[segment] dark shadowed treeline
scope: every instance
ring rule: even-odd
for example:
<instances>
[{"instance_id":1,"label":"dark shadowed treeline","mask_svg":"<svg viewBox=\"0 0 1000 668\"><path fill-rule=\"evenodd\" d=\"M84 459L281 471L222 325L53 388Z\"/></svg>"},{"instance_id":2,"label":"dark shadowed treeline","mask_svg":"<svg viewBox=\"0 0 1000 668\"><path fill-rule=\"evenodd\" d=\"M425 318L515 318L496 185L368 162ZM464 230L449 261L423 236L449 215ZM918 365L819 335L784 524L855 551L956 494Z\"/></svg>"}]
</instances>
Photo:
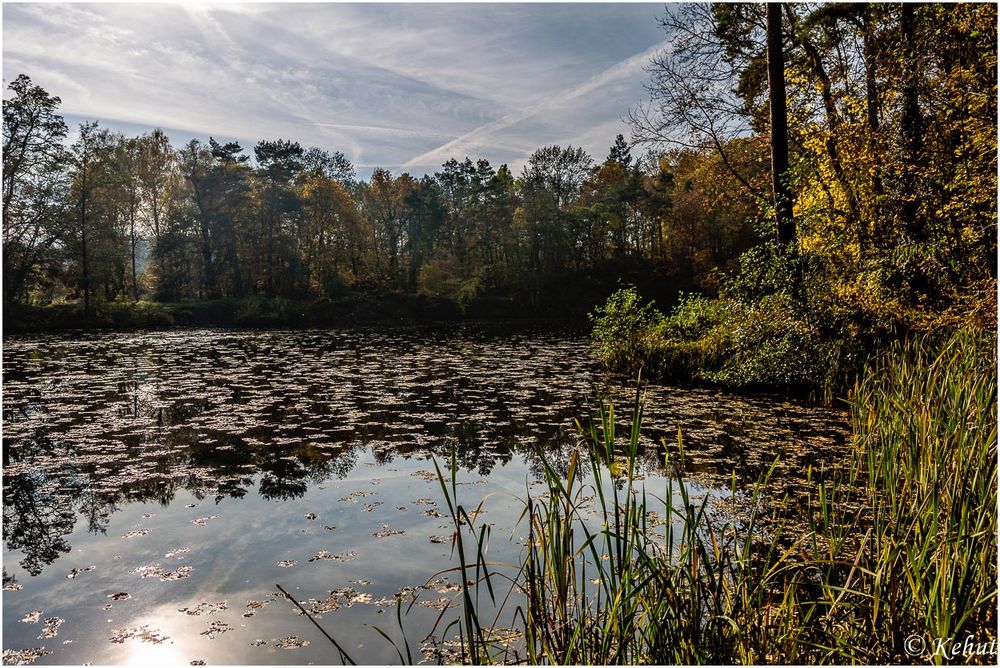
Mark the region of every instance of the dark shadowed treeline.
<instances>
[{"instance_id":1,"label":"dark shadowed treeline","mask_svg":"<svg viewBox=\"0 0 1000 668\"><path fill-rule=\"evenodd\" d=\"M234 142L192 141L177 150L160 130L131 138L90 123L82 125L71 146L66 143L68 129L57 113L60 101L22 75L10 84L11 98L4 101L4 303L79 302L87 314L99 303L203 300L255 296L312 299L336 298L351 292L394 291L465 304L483 296L503 296L536 308L554 293L578 292L602 297L621 275L658 273L682 281L682 288L710 283L709 271L732 260L755 239L749 223L757 209L753 198L727 196L728 178L712 155L700 150L676 151L639 162L620 135L603 163L578 148L553 146L537 149L520 175L482 160L447 161L437 173L420 178L376 168L369 180L359 180L345 155L284 140L258 142L251 150Z\"/></svg>"}]
</instances>

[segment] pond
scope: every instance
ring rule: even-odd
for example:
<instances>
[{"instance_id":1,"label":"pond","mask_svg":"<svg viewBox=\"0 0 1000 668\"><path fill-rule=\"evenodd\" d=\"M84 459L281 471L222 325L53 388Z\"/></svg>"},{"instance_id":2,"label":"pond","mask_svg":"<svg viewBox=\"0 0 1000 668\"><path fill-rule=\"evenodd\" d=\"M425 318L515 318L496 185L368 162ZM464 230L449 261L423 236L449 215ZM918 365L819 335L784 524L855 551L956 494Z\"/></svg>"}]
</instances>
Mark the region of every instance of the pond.
<instances>
[{"instance_id":1,"label":"pond","mask_svg":"<svg viewBox=\"0 0 1000 668\"><path fill-rule=\"evenodd\" d=\"M39 664L340 663L334 647L275 587L287 589L361 663L397 663L396 650L373 627L410 646L417 661L425 637L459 615L451 549L451 526L432 456L444 465L455 451L461 503L473 508L484 498L483 517L492 526L491 557L516 562L527 529L517 524L525 495L541 491L539 450L561 467L580 440L574 420L585 423L598 395L613 400L626 424L635 386L602 373L584 332L464 325L435 328L281 331L181 330L141 333L70 334L7 339L3 347L3 646L6 661L34 661ZM847 442L847 419L844 411L707 390L649 385L645 390L642 474L649 489L664 490L663 446L675 451L681 430L687 473L700 493L728 494L732 484L744 491L779 457L779 470L793 496L804 493L804 470L833 461ZM414 594L417 602L403 618L404 639L396 620L396 601Z\"/></svg>"}]
</instances>

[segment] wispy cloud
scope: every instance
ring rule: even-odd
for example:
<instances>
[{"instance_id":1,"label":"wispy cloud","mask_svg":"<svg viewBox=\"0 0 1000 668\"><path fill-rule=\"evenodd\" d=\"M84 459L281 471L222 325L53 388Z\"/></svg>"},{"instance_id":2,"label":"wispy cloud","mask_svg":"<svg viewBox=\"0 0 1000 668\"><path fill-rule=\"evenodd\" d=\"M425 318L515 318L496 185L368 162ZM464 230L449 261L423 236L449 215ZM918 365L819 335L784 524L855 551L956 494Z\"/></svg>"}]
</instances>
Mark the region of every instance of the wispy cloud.
<instances>
[{"instance_id":1,"label":"wispy cloud","mask_svg":"<svg viewBox=\"0 0 1000 668\"><path fill-rule=\"evenodd\" d=\"M424 166L453 155L489 148L492 140L510 128L532 117L544 114L555 114L561 117L569 105L577 105L610 84L635 77L652 56L667 46L667 42L661 42L616 64L580 83L558 92L542 101L509 113L494 121L488 123L408 161L405 166ZM625 101L623 112L630 102ZM585 132L590 128L579 128Z\"/></svg>"},{"instance_id":2,"label":"wispy cloud","mask_svg":"<svg viewBox=\"0 0 1000 668\"><path fill-rule=\"evenodd\" d=\"M594 152L604 151L616 132L627 131L618 119L642 98L643 64L663 42L655 21L663 5L519 5L263 4L218 6L125 4L8 4L3 8L4 78L8 81L22 71L63 100L62 109L69 119L92 118L130 132L156 127L170 128L175 143L211 135L245 143L281 137L348 153L364 171L378 165L418 172L436 169L445 159L470 154L497 162L521 163L536 146L572 142Z\"/></svg>"}]
</instances>

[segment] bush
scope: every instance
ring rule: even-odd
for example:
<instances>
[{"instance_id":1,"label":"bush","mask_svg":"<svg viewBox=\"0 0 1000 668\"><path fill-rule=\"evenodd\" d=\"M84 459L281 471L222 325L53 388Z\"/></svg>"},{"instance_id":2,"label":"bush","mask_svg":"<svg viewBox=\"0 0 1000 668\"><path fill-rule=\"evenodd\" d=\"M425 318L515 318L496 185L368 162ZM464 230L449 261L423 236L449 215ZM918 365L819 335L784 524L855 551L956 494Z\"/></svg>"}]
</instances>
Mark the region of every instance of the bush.
<instances>
[{"instance_id":1,"label":"bush","mask_svg":"<svg viewBox=\"0 0 1000 668\"><path fill-rule=\"evenodd\" d=\"M593 336L599 347L598 353L606 366L619 370L633 372L642 366L648 359L650 329L662 322L663 316L656 310L653 302L644 302L633 285L619 290L611 295L603 306L598 306L589 316L594 325Z\"/></svg>"},{"instance_id":2,"label":"bush","mask_svg":"<svg viewBox=\"0 0 1000 668\"><path fill-rule=\"evenodd\" d=\"M476 298L481 290L481 282L478 275L463 279L458 260L449 254L430 261L421 266L418 273L418 285L417 292L422 296L434 299L445 300L458 304L468 304Z\"/></svg>"},{"instance_id":3,"label":"bush","mask_svg":"<svg viewBox=\"0 0 1000 668\"><path fill-rule=\"evenodd\" d=\"M747 303L728 297L710 298L692 295L683 296L668 317L663 317L631 287L617 292L590 316L594 324L593 336L598 345L601 359L611 370L633 373L642 368L647 376L660 380L706 382L729 388L765 389L832 397L833 393L845 389L850 381L846 363L858 355L850 351L852 339L840 337L839 332L824 337L817 314L807 314L788 293L774 293Z\"/></svg>"}]
</instances>

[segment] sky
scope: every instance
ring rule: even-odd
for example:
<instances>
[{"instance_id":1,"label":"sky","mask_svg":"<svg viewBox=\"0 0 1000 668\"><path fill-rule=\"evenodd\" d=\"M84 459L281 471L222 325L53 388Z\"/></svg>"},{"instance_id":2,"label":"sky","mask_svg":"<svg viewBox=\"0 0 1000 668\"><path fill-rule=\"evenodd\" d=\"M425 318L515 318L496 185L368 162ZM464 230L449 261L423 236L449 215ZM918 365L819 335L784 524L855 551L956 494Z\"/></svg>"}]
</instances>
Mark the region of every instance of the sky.
<instances>
[{"instance_id":1,"label":"sky","mask_svg":"<svg viewBox=\"0 0 1000 668\"><path fill-rule=\"evenodd\" d=\"M192 138L238 141L249 151L258 140L280 138L347 154L363 177L376 167L418 175L433 172L449 158L486 158L496 166L507 162L516 173L536 148L553 144L580 146L603 160L617 133L630 134L623 120L630 108L646 100L644 65L668 43L656 19L664 13L664 4L98 4L26 4L3 5L3 76L5 85L22 73L62 100L61 112L72 127L87 119L134 136L160 126L178 147Z\"/></svg>"}]
</instances>

